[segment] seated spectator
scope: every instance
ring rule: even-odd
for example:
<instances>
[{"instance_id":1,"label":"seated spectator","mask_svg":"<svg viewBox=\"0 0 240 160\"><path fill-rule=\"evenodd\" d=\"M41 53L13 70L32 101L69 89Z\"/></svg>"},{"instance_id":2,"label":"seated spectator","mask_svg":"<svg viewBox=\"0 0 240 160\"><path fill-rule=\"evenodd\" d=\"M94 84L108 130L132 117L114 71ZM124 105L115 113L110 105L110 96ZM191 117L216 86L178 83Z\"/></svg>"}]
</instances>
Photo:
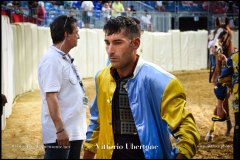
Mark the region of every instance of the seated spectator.
<instances>
[{"instance_id":1,"label":"seated spectator","mask_svg":"<svg viewBox=\"0 0 240 160\"><path fill-rule=\"evenodd\" d=\"M146 9L145 11L144 9L144 15L141 16L142 26L143 30L151 31L151 16Z\"/></svg>"}]
</instances>

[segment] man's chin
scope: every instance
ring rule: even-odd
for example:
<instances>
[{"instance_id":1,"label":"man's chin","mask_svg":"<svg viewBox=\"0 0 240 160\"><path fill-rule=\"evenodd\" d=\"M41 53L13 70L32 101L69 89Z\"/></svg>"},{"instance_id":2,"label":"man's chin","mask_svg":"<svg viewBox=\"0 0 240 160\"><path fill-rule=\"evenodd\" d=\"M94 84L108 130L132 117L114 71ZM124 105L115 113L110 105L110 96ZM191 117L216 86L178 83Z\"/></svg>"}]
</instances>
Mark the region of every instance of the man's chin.
<instances>
[{"instance_id":1,"label":"man's chin","mask_svg":"<svg viewBox=\"0 0 240 160\"><path fill-rule=\"evenodd\" d=\"M118 68L118 64L113 62L111 62L112 67L114 68Z\"/></svg>"}]
</instances>

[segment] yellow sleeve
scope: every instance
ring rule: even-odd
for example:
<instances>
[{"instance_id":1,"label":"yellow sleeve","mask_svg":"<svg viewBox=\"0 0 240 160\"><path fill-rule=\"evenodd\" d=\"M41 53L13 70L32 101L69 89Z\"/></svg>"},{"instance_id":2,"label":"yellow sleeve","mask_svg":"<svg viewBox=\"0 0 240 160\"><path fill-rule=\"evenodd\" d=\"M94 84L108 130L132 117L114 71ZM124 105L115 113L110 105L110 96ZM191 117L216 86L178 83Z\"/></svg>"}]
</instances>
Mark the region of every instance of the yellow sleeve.
<instances>
[{"instance_id":1,"label":"yellow sleeve","mask_svg":"<svg viewBox=\"0 0 240 160\"><path fill-rule=\"evenodd\" d=\"M97 147L99 132L99 128L96 128L93 132L93 134L90 139L85 141L83 145L83 147L85 150L89 150L91 152L96 154L97 152L98 147Z\"/></svg>"},{"instance_id":2,"label":"yellow sleeve","mask_svg":"<svg viewBox=\"0 0 240 160\"><path fill-rule=\"evenodd\" d=\"M186 96L184 92L183 88L180 82L175 78L169 82L169 83L164 92L162 100L161 109L161 114L162 118L166 121L172 131L180 140L177 144L178 149L180 153L184 154L187 158L189 158L193 157L196 153L198 144L200 139L200 135L196 127L195 121L194 118L190 112L189 112L185 109L186 101Z\"/></svg>"}]
</instances>

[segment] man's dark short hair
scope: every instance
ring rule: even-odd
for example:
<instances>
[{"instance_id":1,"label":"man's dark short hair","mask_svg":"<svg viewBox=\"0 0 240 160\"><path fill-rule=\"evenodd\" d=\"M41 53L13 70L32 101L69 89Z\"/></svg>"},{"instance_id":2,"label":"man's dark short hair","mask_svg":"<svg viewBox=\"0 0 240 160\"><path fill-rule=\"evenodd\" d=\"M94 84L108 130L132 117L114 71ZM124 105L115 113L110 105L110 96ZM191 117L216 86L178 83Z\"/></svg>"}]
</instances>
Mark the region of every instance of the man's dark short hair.
<instances>
[{"instance_id":1,"label":"man's dark short hair","mask_svg":"<svg viewBox=\"0 0 240 160\"><path fill-rule=\"evenodd\" d=\"M73 32L73 28L72 24L77 23L77 19L76 19L72 16L63 15L59 16L55 19L54 20L50 25L50 29L52 40L54 44L58 43L64 40L64 33L66 32L72 34Z\"/></svg>"},{"instance_id":2,"label":"man's dark short hair","mask_svg":"<svg viewBox=\"0 0 240 160\"><path fill-rule=\"evenodd\" d=\"M106 34L106 35L110 35L118 33L120 33L123 28L125 31L125 36L126 34L129 38L130 39L138 37L142 36L141 35L141 31L140 22L139 20L135 18L122 16L119 16L115 18L112 18L105 24L103 29Z\"/></svg>"}]
</instances>

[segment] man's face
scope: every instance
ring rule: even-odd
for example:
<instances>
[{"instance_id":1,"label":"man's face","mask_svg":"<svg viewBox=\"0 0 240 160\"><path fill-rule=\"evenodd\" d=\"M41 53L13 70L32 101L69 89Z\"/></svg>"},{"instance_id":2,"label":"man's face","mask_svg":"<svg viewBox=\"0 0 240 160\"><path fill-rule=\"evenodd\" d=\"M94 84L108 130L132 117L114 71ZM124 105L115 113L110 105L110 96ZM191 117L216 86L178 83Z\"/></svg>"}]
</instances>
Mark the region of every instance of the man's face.
<instances>
[{"instance_id":1,"label":"man's face","mask_svg":"<svg viewBox=\"0 0 240 160\"><path fill-rule=\"evenodd\" d=\"M66 37L70 39L68 39L70 43L72 46L72 48L77 46L78 39L80 38L79 33L78 34L79 30L76 23L74 23L73 26L73 30L72 34L69 34L68 32L68 37Z\"/></svg>"},{"instance_id":2,"label":"man's face","mask_svg":"<svg viewBox=\"0 0 240 160\"><path fill-rule=\"evenodd\" d=\"M110 35L105 35L105 39L106 49L107 52L111 63L113 68L119 69L123 69L129 66L129 64L134 63L134 57L135 53L133 52L134 50L132 46L132 40L131 40L125 35L124 34L124 30L120 30L122 31L119 33L114 34Z\"/></svg>"}]
</instances>

